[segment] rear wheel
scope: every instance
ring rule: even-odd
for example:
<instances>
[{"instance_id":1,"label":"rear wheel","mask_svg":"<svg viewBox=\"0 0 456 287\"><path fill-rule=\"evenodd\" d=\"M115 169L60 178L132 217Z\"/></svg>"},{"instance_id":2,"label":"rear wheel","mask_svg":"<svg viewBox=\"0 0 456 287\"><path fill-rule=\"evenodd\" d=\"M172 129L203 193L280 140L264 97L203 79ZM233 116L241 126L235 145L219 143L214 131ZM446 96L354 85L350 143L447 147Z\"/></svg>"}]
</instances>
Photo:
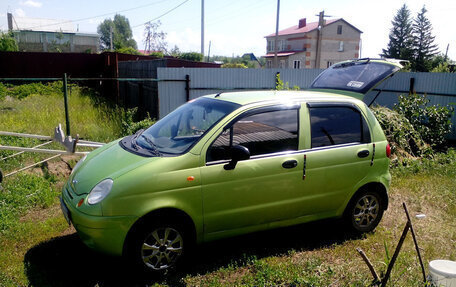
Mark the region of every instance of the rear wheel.
<instances>
[{"instance_id":1,"label":"rear wheel","mask_svg":"<svg viewBox=\"0 0 456 287\"><path fill-rule=\"evenodd\" d=\"M356 231L361 232L369 232L375 229L379 223L383 215L384 209L384 205L383 200L379 193L375 191L366 190L361 192L360 192L353 197L349 205L346 210L345 215L345 219L350 228Z\"/></svg>"}]
</instances>

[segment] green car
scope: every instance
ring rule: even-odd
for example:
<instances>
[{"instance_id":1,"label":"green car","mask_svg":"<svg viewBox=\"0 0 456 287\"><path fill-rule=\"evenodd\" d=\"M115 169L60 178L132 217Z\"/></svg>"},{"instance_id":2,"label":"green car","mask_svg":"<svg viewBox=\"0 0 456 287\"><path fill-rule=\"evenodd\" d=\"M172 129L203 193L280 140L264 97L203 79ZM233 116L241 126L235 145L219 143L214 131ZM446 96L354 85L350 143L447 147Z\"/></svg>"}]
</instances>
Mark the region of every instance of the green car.
<instances>
[{"instance_id":1,"label":"green car","mask_svg":"<svg viewBox=\"0 0 456 287\"><path fill-rule=\"evenodd\" d=\"M359 232L370 232L377 226L388 204L387 192L391 179L389 165L390 148L379 124L370 110L360 99L376 85L399 70L401 65L385 60L361 59L336 64L319 75L308 91L262 91L223 93L201 97L184 104L149 128L108 144L92 152L78 162L62 191L61 208L68 222L73 224L83 242L91 248L113 255L123 255L145 270L163 271L177 264L192 245L236 235L334 217L343 217L349 228Z\"/></svg>"}]
</instances>

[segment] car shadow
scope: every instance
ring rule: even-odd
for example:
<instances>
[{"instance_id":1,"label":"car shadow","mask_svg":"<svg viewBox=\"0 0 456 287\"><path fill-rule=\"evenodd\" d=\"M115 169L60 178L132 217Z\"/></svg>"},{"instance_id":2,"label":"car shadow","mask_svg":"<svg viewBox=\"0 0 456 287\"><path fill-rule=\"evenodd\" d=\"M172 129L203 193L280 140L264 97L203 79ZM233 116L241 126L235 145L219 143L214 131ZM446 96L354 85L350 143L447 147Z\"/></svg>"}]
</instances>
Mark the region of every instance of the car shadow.
<instances>
[{"instance_id":1,"label":"car shadow","mask_svg":"<svg viewBox=\"0 0 456 287\"><path fill-rule=\"evenodd\" d=\"M167 284L171 286L185 286L181 278L198 274L205 274L234 263L238 266L246 265L253 258L259 259L264 257L285 255L293 251L310 251L320 249L347 241L359 238L362 236L345 231L339 220L325 220L296 226L265 231L207 243L198 247L188 262L172 274L161 278L140 275L129 267L128 263L117 257L113 257L98 253L86 247L75 234L55 238L32 247L26 254L24 258L25 271L31 286L146 286L158 282Z\"/></svg>"}]
</instances>

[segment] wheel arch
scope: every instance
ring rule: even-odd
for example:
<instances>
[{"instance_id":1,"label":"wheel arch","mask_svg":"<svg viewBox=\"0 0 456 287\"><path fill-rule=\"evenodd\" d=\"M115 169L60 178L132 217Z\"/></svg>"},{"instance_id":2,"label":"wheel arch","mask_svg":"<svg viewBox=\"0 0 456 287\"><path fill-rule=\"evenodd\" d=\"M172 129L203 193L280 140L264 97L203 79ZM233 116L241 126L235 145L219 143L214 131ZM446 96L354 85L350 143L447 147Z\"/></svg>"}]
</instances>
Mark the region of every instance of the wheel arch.
<instances>
[{"instance_id":1,"label":"wheel arch","mask_svg":"<svg viewBox=\"0 0 456 287\"><path fill-rule=\"evenodd\" d=\"M354 198L359 194L367 190L374 190L378 192L382 198L382 200L384 204L384 210L387 210L389 202L388 194L386 188L382 183L378 182L370 182L360 187L351 197L348 203L345 208L344 213L345 215L346 210L350 207L352 203Z\"/></svg>"},{"instance_id":2,"label":"wheel arch","mask_svg":"<svg viewBox=\"0 0 456 287\"><path fill-rule=\"evenodd\" d=\"M152 221L158 221L163 220L170 221L170 220L183 225L189 235L191 242L196 243L197 241L196 225L192 218L185 212L179 209L175 208L160 208L152 211L139 218L132 226L129 230L125 239L123 249L123 254L128 253L129 244L138 230L146 223Z\"/></svg>"}]
</instances>

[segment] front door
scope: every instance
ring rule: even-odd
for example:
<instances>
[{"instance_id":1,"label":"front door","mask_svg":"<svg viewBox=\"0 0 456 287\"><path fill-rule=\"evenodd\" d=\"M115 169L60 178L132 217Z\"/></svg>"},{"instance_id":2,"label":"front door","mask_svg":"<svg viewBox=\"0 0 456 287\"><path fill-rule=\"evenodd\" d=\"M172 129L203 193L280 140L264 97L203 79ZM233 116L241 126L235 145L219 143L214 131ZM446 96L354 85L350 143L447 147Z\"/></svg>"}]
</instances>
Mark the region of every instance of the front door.
<instances>
[{"instance_id":1,"label":"front door","mask_svg":"<svg viewBox=\"0 0 456 287\"><path fill-rule=\"evenodd\" d=\"M271 222L296 217L300 214L300 208L295 199L301 196L299 186L302 175L303 157L297 153L299 146L299 107L277 107L247 112L226 126L217 138L208 144L206 156L206 165L201 168L205 233L209 234L256 226ZM237 162L235 169L227 170L223 167L231 160L230 148L235 145L242 145L250 150L250 159Z\"/></svg>"}]
</instances>

